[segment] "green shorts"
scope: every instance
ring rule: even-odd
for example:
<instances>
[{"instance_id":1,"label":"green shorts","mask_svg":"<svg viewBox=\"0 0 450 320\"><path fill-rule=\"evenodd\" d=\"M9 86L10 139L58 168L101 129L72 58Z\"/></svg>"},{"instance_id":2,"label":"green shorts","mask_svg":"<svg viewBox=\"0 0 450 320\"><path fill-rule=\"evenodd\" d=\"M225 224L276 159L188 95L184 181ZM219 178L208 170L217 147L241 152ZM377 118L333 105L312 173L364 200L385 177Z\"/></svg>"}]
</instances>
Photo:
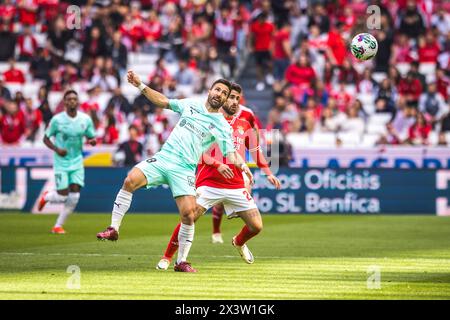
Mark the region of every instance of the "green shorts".
<instances>
[{"instance_id":1,"label":"green shorts","mask_svg":"<svg viewBox=\"0 0 450 320\"><path fill-rule=\"evenodd\" d=\"M135 167L141 169L147 180L147 188L156 187L163 184L168 184L172 192L173 198L187 195L196 196L195 179L195 167L186 165L178 164L156 155L154 157L140 162Z\"/></svg>"},{"instance_id":2,"label":"green shorts","mask_svg":"<svg viewBox=\"0 0 450 320\"><path fill-rule=\"evenodd\" d=\"M68 189L69 185L74 184L80 185L82 188L84 185L84 175L85 177L84 167L81 167L81 168L73 170L66 170L58 168L55 168L54 170L56 189L61 190Z\"/></svg>"}]
</instances>

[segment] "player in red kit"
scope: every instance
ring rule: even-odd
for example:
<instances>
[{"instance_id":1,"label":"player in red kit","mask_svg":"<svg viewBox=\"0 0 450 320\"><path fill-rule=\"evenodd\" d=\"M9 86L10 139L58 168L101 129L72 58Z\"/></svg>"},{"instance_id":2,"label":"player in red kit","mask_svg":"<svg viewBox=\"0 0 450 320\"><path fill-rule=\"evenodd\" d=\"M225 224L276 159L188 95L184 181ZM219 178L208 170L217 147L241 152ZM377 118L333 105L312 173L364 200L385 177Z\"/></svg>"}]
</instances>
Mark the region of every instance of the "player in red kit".
<instances>
[{"instance_id":1,"label":"player in red kit","mask_svg":"<svg viewBox=\"0 0 450 320\"><path fill-rule=\"evenodd\" d=\"M231 109L232 115L240 119L246 120L251 126L254 131L254 134L259 138L259 130L262 126L260 121L251 109L245 106L238 104L232 104ZM218 204L213 207L212 212L212 223L213 227L212 232L212 243L223 243L223 240L220 227L224 211L224 208L222 204ZM251 194L251 186L245 176L245 186ZM266 170L266 175L271 176L270 170L268 171ZM265 158L261 153L259 157ZM242 92L241 94L241 100L242 98Z\"/></svg>"},{"instance_id":2,"label":"player in red kit","mask_svg":"<svg viewBox=\"0 0 450 320\"><path fill-rule=\"evenodd\" d=\"M216 144L205 154L197 168L196 178L197 198L196 220L212 207L221 203L228 218L240 217L245 223L240 233L233 237L232 244L238 251L245 262L250 264L254 262L253 256L245 243L258 234L262 229L262 218L254 200L245 186L245 181L240 169L227 163ZM222 112L233 129L233 137L236 150L245 160L245 150L249 150L260 168L264 170L270 183L278 189L280 188L280 182L271 172L268 165L259 148L258 138L249 122L234 116L239 108L239 102L242 90L239 85L233 83L230 95L227 101L222 107ZM163 257L159 262L156 268L162 270L167 270L173 256L179 247L177 241L180 224L178 224L173 233Z\"/></svg>"}]
</instances>

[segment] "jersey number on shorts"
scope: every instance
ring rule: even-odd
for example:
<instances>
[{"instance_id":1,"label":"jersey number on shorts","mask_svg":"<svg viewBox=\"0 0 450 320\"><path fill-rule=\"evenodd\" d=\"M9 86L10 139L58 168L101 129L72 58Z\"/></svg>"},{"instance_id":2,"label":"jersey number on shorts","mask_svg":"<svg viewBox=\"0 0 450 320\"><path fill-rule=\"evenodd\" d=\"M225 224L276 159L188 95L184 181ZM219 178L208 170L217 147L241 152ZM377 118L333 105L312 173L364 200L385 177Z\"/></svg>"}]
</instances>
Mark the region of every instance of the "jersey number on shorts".
<instances>
[{"instance_id":1,"label":"jersey number on shorts","mask_svg":"<svg viewBox=\"0 0 450 320\"><path fill-rule=\"evenodd\" d=\"M249 191L244 190L243 193L248 201L251 201L252 199L251 195L247 192Z\"/></svg>"}]
</instances>

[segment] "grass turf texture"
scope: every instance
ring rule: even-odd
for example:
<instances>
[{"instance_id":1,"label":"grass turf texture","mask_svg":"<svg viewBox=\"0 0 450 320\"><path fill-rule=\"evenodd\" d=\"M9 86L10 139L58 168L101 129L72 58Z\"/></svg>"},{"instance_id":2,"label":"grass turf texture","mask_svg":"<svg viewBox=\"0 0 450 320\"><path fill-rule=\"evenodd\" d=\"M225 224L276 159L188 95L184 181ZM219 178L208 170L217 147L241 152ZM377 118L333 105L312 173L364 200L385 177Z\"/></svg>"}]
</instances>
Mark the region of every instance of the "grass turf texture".
<instances>
[{"instance_id":1,"label":"grass turf texture","mask_svg":"<svg viewBox=\"0 0 450 320\"><path fill-rule=\"evenodd\" d=\"M120 239L117 243L96 241L95 234L108 226L110 215L71 215L66 227L68 234L61 236L48 233L56 217L22 214L0 214L0 299L450 299L450 219L432 216L322 216L278 215L264 216L265 228L263 233L248 243L255 256L255 265L246 265L230 243L231 237L241 228L242 222L237 219L223 222L224 245L214 245L210 243L211 219L210 215L198 220L194 244L189 259L200 272L196 274L174 273L172 265L168 271L157 271L155 267L178 220L177 215L127 215L121 230ZM81 289L67 289L67 281L71 275L65 272L70 264L81 268ZM381 289L367 289L368 269L372 265L381 269Z\"/></svg>"}]
</instances>

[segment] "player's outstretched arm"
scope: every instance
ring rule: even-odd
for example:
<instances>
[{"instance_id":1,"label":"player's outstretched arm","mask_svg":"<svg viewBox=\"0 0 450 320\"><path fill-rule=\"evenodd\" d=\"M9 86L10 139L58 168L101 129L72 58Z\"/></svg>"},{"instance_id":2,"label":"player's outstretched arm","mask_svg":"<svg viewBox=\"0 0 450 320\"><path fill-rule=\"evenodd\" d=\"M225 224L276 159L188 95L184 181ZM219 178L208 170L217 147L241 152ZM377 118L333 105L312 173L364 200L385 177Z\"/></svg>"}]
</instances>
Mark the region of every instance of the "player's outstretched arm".
<instances>
[{"instance_id":1,"label":"player's outstretched arm","mask_svg":"<svg viewBox=\"0 0 450 320\"><path fill-rule=\"evenodd\" d=\"M165 108L169 108L169 99L165 96L157 91L150 88L143 83L142 82L139 77L134 71L130 70L129 70L127 74L127 79L129 83L141 90L142 94L150 101L155 105L159 107Z\"/></svg>"},{"instance_id":2,"label":"player's outstretched arm","mask_svg":"<svg viewBox=\"0 0 450 320\"><path fill-rule=\"evenodd\" d=\"M256 134L255 130L250 131L251 135L248 139L246 146L250 153L252 158L260 169L265 173L269 182L277 189L281 189L281 184L278 178L273 174L271 170L268 162L262 152L259 143L259 138Z\"/></svg>"}]
</instances>

